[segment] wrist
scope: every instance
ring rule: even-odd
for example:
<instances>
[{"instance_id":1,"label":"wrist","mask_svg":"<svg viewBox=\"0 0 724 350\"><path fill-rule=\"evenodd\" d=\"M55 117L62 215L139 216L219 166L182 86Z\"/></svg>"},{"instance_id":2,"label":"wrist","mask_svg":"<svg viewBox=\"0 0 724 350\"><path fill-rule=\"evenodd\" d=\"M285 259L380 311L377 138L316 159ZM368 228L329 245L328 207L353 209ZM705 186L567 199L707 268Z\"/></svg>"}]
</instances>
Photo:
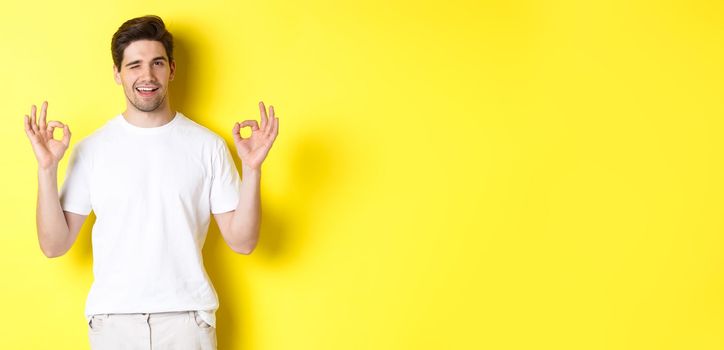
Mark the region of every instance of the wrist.
<instances>
[{"instance_id":1,"label":"wrist","mask_svg":"<svg viewBox=\"0 0 724 350\"><path fill-rule=\"evenodd\" d=\"M41 175L56 175L57 173L58 167L57 165L58 164L47 167L38 167L38 174Z\"/></svg>"},{"instance_id":2,"label":"wrist","mask_svg":"<svg viewBox=\"0 0 724 350\"><path fill-rule=\"evenodd\" d=\"M261 173L261 168L254 168L246 165L242 165L242 175L244 179L245 179L249 177L256 177L256 178L260 177Z\"/></svg>"}]
</instances>

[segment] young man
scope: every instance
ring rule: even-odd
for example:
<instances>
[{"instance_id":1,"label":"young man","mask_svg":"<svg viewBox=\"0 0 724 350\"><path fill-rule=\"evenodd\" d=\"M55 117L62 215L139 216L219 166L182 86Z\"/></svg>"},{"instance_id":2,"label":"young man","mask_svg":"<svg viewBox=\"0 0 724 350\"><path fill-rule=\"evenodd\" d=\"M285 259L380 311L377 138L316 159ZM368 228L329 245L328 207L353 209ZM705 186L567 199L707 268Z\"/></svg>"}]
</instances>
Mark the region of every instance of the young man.
<instances>
[{"instance_id":1,"label":"young man","mask_svg":"<svg viewBox=\"0 0 724 350\"><path fill-rule=\"evenodd\" d=\"M203 266L202 250L212 212L226 243L237 253L250 254L257 244L260 224L260 185L261 167L278 133L278 121L271 106L268 115L264 104L260 101L261 127L254 119L235 124L232 130L237 153L242 162L242 182L224 139L171 108L167 91L175 72L172 37L158 16L145 16L126 21L111 39L115 81L123 87L126 98L126 110L76 144L71 154L63 186L59 195L57 187L57 166L69 146L71 133L68 125L58 121L46 122L47 102L43 102L37 122L35 105L25 117L25 130L38 161L39 185L36 220L39 243L44 254L49 257L60 257L72 246L87 216L93 210L97 217L92 232L94 281L88 295L85 312L91 349L216 349L215 311L218 307L218 297ZM240 127L251 127L252 133L247 139L240 136ZM53 129L63 128L63 137L61 141L53 139Z\"/></svg>"}]
</instances>

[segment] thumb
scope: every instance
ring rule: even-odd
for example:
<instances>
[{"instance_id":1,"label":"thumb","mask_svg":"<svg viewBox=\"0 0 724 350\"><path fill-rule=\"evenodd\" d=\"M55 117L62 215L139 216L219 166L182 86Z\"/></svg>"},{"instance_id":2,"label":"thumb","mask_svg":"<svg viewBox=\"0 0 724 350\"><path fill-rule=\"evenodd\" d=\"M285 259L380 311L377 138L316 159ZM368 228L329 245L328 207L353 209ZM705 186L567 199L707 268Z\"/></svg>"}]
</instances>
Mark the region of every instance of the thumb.
<instances>
[{"instance_id":1,"label":"thumb","mask_svg":"<svg viewBox=\"0 0 724 350\"><path fill-rule=\"evenodd\" d=\"M71 132L70 131L68 124L64 124L63 127L63 138L61 141L64 145L64 146L68 147L70 143Z\"/></svg>"},{"instance_id":2,"label":"thumb","mask_svg":"<svg viewBox=\"0 0 724 350\"><path fill-rule=\"evenodd\" d=\"M236 122L232 130L232 133L235 143L241 142L242 138L240 135L240 131L241 125L237 122Z\"/></svg>"}]
</instances>

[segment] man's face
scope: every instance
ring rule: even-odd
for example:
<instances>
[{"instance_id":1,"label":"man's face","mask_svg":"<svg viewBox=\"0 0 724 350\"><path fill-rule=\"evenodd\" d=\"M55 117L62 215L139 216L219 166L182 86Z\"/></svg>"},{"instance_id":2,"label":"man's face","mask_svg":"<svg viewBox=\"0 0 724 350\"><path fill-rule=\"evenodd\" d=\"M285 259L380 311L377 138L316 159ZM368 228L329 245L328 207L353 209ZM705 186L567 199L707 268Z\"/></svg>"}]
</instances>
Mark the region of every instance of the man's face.
<instances>
[{"instance_id":1,"label":"man's face","mask_svg":"<svg viewBox=\"0 0 724 350\"><path fill-rule=\"evenodd\" d=\"M164 46L161 42L149 40L139 40L131 43L125 49L120 71L114 65L114 73L116 82L122 85L128 101L139 111L148 112L156 110L166 99L169 82L173 80L175 69L175 62L169 62Z\"/></svg>"}]
</instances>

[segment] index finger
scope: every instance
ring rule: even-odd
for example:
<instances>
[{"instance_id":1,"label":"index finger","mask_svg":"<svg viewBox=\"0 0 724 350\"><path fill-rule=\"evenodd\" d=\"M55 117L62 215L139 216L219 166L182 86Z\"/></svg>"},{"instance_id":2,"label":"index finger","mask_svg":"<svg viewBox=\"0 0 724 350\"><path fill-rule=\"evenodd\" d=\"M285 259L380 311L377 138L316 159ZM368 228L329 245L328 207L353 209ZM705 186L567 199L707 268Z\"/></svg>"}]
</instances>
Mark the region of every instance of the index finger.
<instances>
[{"instance_id":1,"label":"index finger","mask_svg":"<svg viewBox=\"0 0 724 350\"><path fill-rule=\"evenodd\" d=\"M47 125L47 130L50 131L54 130L54 128L64 128L64 124L62 122L58 121L49 121Z\"/></svg>"}]
</instances>

